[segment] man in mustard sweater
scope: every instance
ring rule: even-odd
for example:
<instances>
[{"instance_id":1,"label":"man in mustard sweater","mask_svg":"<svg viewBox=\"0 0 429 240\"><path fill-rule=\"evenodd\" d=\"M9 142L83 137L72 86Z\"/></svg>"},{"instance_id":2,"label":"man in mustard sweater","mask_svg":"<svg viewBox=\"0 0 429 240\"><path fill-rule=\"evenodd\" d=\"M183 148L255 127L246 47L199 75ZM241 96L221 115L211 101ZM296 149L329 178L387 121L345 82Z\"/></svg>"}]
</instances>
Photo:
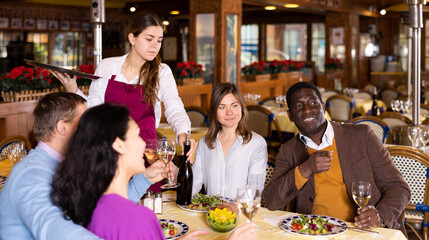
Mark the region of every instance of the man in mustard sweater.
<instances>
[{"instance_id":1,"label":"man in mustard sweater","mask_svg":"<svg viewBox=\"0 0 429 240\"><path fill-rule=\"evenodd\" d=\"M282 145L276 160L276 165L270 182L263 192L263 197L268 209L273 210L282 209L293 201L296 213L328 215L339 218L346 221L353 222L359 227L371 226L376 227L385 225L390 228L401 230L407 237L403 221L404 210L411 197L410 188L392 161L387 150L369 126L363 125L341 124L327 121L324 115L325 110L319 90L313 84L306 82L299 82L291 87L287 92L288 116L295 123L300 133L288 142ZM352 199L351 186L353 181L365 181L371 183L371 199L366 207L359 209Z\"/></svg>"}]
</instances>

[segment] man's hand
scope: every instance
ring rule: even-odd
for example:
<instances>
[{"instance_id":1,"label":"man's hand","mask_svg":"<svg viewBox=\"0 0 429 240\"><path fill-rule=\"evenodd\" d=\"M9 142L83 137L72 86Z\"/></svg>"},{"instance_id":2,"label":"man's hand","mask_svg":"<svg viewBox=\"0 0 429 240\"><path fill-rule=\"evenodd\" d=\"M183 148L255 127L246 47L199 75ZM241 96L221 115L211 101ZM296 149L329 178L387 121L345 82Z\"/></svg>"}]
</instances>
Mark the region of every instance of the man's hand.
<instances>
[{"instance_id":1,"label":"man's hand","mask_svg":"<svg viewBox=\"0 0 429 240\"><path fill-rule=\"evenodd\" d=\"M54 75L54 76L58 78L65 88L67 92L76 93L77 93L78 88L76 80L77 78L76 74L72 79L69 74L56 71L52 70L49 71Z\"/></svg>"},{"instance_id":2,"label":"man's hand","mask_svg":"<svg viewBox=\"0 0 429 240\"><path fill-rule=\"evenodd\" d=\"M192 155L195 153L196 149L196 141L194 139L190 139L191 145L189 152L187 154L187 159L189 162L192 158ZM183 155L184 153L184 143L186 140L187 134L185 133L180 133L178 137L179 145L181 146L182 150L181 154Z\"/></svg>"},{"instance_id":3,"label":"man's hand","mask_svg":"<svg viewBox=\"0 0 429 240\"><path fill-rule=\"evenodd\" d=\"M160 160L156 160L152 165L147 168L146 169L144 173L145 177L153 183L161 181L162 179L167 178L167 174L169 174L171 180L174 180L173 163L171 162L168 163L168 166L164 165L166 164Z\"/></svg>"},{"instance_id":4,"label":"man's hand","mask_svg":"<svg viewBox=\"0 0 429 240\"><path fill-rule=\"evenodd\" d=\"M378 227L383 224L381 223L383 222L378 213L377 209L372 205L369 205L362 208L359 208L357 212L358 215L354 218L355 221L355 225L359 228L364 228L369 226L374 227Z\"/></svg>"},{"instance_id":5,"label":"man's hand","mask_svg":"<svg viewBox=\"0 0 429 240\"><path fill-rule=\"evenodd\" d=\"M307 178L311 176L311 174L324 172L329 170L331 163L332 159L333 151L317 151L312 154L308 160L301 164L298 168L301 174L304 178Z\"/></svg>"}]
</instances>

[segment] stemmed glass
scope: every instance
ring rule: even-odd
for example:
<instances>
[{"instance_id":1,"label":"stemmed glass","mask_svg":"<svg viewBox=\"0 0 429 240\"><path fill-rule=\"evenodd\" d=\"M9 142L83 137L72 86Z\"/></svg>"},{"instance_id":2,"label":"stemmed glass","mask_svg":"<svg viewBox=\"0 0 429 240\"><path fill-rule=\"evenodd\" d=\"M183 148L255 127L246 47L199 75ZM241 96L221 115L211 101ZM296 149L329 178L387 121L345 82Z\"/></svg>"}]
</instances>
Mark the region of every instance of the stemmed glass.
<instances>
[{"instance_id":1,"label":"stemmed glass","mask_svg":"<svg viewBox=\"0 0 429 240\"><path fill-rule=\"evenodd\" d=\"M260 206L261 198L261 191L257 187L247 186L245 187L238 188L237 193L237 197L236 201L241 211L247 219L248 223L252 222L252 219L255 214Z\"/></svg>"},{"instance_id":2,"label":"stemmed glass","mask_svg":"<svg viewBox=\"0 0 429 240\"><path fill-rule=\"evenodd\" d=\"M145 151L144 153L147 159L150 164L154 163L157 159L159 155L158 156L157 149L157 139L149 139L147 140L146 141L146 146Z\"/></svg>"},{"instance_id":3,"label":"stemmed glass","mask_svg":"<svg viewBox=\"0 0 429 240\"><path fill-rule=\"evenodd\" d=\"M420 140L423 144L423 151L426 152L426 146L429 142L429 128L425 126L422 126L420 133Z\"/></svg>"},{"instance_id":4,"label":"stemmed glass","mask_svg":"<svg viewBox=\"0 0 429 240\"><path fill-rule=\"evenodd\" d=\"M161 159L167 166L169 162L171 162L176 152L176 148L175 141L173 138L164 138L166 139L158 140L157 143L157 149L159 156L160 154ZM168 183L161 186L162 189L166 189L175 188L181 185L178 183L173 183L171 180L169 174L168 176Z\"/></svg>"},{"instance_id":5,"label":"stemmed glass","mask_svg":"<svg viewBox=\"0 0 429 240\"><path fill-rule=\"evenodd\" d=\"M352 192L353 198L357 205L361 208L362 208L367 205L371 197L371 184L367 182L361 181L357 181L359 182L353 182L352 185Z\"/></svg>"},{"instance_id":6,"label":"stemmed glass","mask_svg":"<svg viewBox=\"0 0 429 240\"><path fill-rule=\"evenodd\" d=\"M14 165L19 161L27 154L25 148L24 143L20 142L16 143L13 143L13 144L10 149L8 156L9 161Z\"/></svg>"},{"instance_id":7,"label":"stemmed glass","mask_svg":"<svg viewBox=\"0 0 429 240\"><path fill-rule=\"evenodd\" d=\"M417 126L412 126L408 128L408 136L412 143L413 148L414 147L417 147L418 143L418 138L420 134L421 129Z\"/></svg>"}]
</instances>

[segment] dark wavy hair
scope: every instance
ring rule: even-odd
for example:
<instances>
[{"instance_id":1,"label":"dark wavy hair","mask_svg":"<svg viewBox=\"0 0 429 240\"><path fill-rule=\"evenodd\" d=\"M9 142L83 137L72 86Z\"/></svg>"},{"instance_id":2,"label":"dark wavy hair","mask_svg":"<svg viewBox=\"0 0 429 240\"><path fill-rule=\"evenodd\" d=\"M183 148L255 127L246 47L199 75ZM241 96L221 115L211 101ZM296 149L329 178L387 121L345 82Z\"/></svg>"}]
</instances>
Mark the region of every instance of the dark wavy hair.
<instances>
[{"instance_id":1,"label":"dark wavy hair","mask_svg":"<svg viewBox=\"0 0 429 240\"><path fill-rule=\"evenodd\" d=\"M247 144L251 140L252 136L252 132L247 126L246 121L247 123L248 114L247 109L245 106L243 99L239 90L235 84L227 83L220 83L215 86L212 91L210 106L210 114L209 119L210 123L208 131L205 138L205 142L210 149L212 149L216 146L214 145L218 133L222 128L221 124L217 121L217 110L222 100L227 94L232 93L237 100L241 104L242 117L238 124L236 132L243 137L243 144Z\"/></svg>"},{"instance_id":2,"label":"dark wavy hair","mask_svg":"<svg viewBox=\"0 0 429 240\"><path fill-rule=\"evenodd\" d=\"M107 103L91 108L84 113L80 119L76 133L72 137L70 141L68 150L64 161L60 163L54 175L51 194L51 198L54 204L60 207L64 213L65 219L70 219L75 223L87 227L90 221L98 200L107 189L113 178L117 169L118 154L112 146L116 138L125 139L129 124L129 111L127 107Z\"/></svg>"},{"instance_id":3,"label":"dark wavy hair","mask_svg":"<svg viewBox=\"0 0 429 240\"><path fill-rule=\"evenodd\" d=\"M157 91L159 84L159 69L161 62L161 58L158 52L156 57L151 61L146 61L142 66L140 70L139 78L138 82L135 87L142 85L142 94L143 98L142 101L154 105L157 99ZM130 34L131 33L136 37L147 28L151 26L159 26L164 29L163 25L159 18L153 15L149 14L143 14L134 16L129 23L128 29Z\"/></svg>"}]
</instances>

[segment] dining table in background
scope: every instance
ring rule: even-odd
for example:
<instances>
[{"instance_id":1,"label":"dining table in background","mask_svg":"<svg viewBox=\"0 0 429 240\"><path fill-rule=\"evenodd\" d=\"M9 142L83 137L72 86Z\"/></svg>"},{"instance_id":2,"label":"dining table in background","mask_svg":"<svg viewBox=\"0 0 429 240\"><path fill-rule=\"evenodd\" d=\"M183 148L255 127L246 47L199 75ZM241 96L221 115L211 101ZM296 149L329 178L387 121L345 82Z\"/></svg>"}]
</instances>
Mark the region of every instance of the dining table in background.
<instances>
[{"instance_id":1,"label":"dining table in background","mask_svg":"<svg viewBox=\"0 0 429 240\"><path fill-rule=\"evenodd\" d=\"M4 185L5 179L4 177L8 177L13 166L12 162L6 157L2 158L1 157L0 164L0 191Z\"/></svg>"},{"instance_id":2,"label":"dining table in background","mask_svg":"<svg viewBox=\"0 0 429 240\"><path fill-rule=\"evenodd\" d=\"M333 236L303 236L290 233L279 227L279 223L284 219L296 215L296 213L281 211L271 211L266 208L261 207L258 210L252 221L257 225L257 239L289 239L304 240L308 239L345 240L368 240L377 239L400 240L406 240L405 236L400 231L386 228L372 228L370 229L379 233L360 232L349 229L341 234ZM175 196L175 192L171 191L163 193L163 199L168 201L163 203L163 215L157 215L158 219L168 219L180 221L188 225L190 229L189 232L200 230L205 230L209 232L209 234L200 236L200 239L218 240L227 238L231 232L224 233L216 232L210 228L206 221L206 213L193 212L179 208L174 201ZM245 215L239 214L239 220L238 225L244 224L246 221ZM349 227L353 227L353 223L346 223Z\"/></svg>"},{"instance_id":3,"label":"dining table in background","mask_svg":"<svg viewBox=\"0 0 429 240\"><path fill-rule=\"evenodd\" d=\"M371 114L370 110L372 109L373 100L356 98L352 98L354 103L355 113L356 113L361 116L369 115ZM385 103L381 100L376 100L378 108L380 109L380 112L385 112L387 109Z\"/></svg>"}]
</instances>

